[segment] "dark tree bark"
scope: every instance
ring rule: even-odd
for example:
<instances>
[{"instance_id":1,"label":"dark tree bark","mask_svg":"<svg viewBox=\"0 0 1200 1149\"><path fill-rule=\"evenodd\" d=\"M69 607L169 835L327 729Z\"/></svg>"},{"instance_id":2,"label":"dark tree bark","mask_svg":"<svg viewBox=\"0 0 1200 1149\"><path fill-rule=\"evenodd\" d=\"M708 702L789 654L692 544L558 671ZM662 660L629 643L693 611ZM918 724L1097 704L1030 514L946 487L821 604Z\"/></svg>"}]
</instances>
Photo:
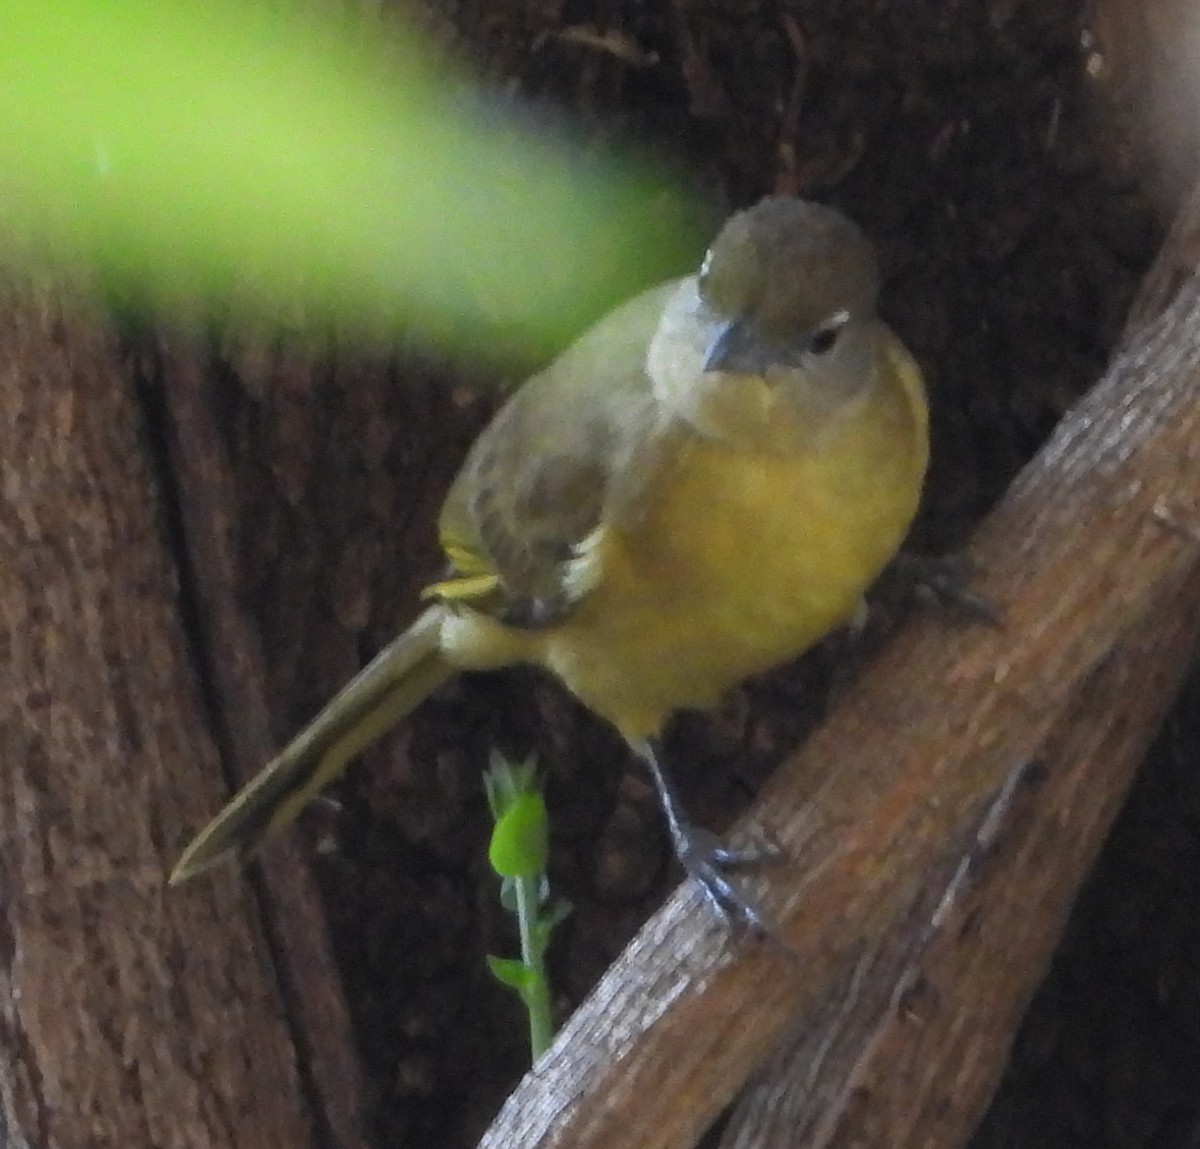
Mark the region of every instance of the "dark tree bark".
<instances>
[{"instance_id":1,"label":"dark tree bark","mask_svg":"<svg viewBox=\"0 0 1200 1149\"><path fill-rule=\"evenodd\" d=\"M252 889L227 874L179 898L163 885L171 854L224 793L208 711L185 618L150 428L110 324L75 297L38 284L5 282L0 310L0 456L4 461L0 587L5 685L0 701L6 798L1 804L0 864L4 880L3 1010L0 1014L0 1116L5 1144L16 1146L318 1146L333 1127L351 1146L353 1091L331 1098L308 1071ZM328 978L295 978L315 1010L342 1013L334 982ZM319 934L308 960L321 965ZM340 1037L333 1028L322 1038L335 1048Z\"/></svg>"}]
</instances>

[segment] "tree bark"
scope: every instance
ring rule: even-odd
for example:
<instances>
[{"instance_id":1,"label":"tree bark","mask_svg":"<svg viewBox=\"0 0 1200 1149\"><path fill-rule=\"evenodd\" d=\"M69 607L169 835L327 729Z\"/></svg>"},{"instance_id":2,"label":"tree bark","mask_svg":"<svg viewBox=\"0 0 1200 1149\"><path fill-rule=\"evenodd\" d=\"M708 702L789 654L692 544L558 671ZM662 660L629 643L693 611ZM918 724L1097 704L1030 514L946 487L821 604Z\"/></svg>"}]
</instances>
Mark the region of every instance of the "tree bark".
<instances>
[{"instance_id":1,"label":"tree bark","mask_svg":"<svg viewBox=\"0 0 1200 1149\"><path fill-rule=\"evenodd\" d=\"M6 282L0 307L0 453L4 465L0 501L0 623L5 681L0 710L7 794L0 806L0 861L6 904L0 963L0 1139L7 1145L54 1149L81 1146L258 1147L356 1145L347 1111L354 1094L331 1099L307 1065L305 1043L319 1040L354 1064L336 1029L296 1039L273 945L263 933L252 890L226 873L180 896L164 887L171 860L186 837L220 802L224 793L204 695L188 633L150 426L110 327L77 299L40 284ZM329 978L313 978L302 989L337 1015ZM319 930L306 959L322 962Z\"/></svg>"}]
</instances>

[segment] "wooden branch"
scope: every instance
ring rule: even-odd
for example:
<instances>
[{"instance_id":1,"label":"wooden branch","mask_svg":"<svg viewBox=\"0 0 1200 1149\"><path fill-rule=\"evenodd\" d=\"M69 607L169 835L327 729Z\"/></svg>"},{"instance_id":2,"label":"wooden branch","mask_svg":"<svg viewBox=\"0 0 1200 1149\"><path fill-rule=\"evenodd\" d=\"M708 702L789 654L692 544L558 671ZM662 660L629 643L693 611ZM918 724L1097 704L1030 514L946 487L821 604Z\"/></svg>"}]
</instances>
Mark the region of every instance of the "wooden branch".
<instances>
[{"instance_id":1,"label":"wooden branch","mask_svg":"<svg viewBox=\"0 0 1200 1149\"><path fill-rule=\"evenodd\" d=\"M954 1100L935 1144L952 1144L973 1121L994 1082L1023 1002L1039 979L1067 905L1111 817L1195 636L1200 580L1200 281L1192 275L1160 318L1132 339L1100 384L1074 409L981 529L971 552L982 568L979 591L1008 610L1006 628L950 630L942 619L919 618L883 655L809 743L778 772L744 824L784 845L788 861L761 874L756 895L788 947L729 939L691 888L684 888L650 921L511 1098L481 1144L496 1149L570 1146L574 1149L680 1149L690 1145L788 1034L806 1030L818 1063L809 1144L910 1145L929 1132L929 1107ZM1012 961L972 1034L971 1002L956 1003L955 989L980 975L956 972L995 942L994 928L1012 928L1014 906L994 908L988 895L1011 865L1041 878L1030 893L1024 938L1003 937ZM930 1054L924 1043L896 1056L895 1034L935 1015L950 1019L955 1071L897 1060ZM1111 719L1090 729L1082 719L1100 706ZM1057 816L1021 826L1032 808ZM907 1074L929 1069L922 1091ZM1128 707L1141 694L1144 712L1132 719Z\"/></svg>"},{"instance_id":2,"label":"wooden branch","mask_svg":"<svg viewBox=\"0 0 1200 1149\"><path fill-rule=\"evenodd\" d=\"M720 1149L771 1149L795 1145L952 1149L964 1143L981 1115L1007 1063L1011 1040L1061 934L1075 898L1194 654L1200 629L1200 570L1183 587L1178 601L1164 599L1071 696L1062 717L1026 770L1015 771L949 873L942 866L908 921L880 946L866 948L831 1016L795 1035L752 1081L723 1132Z\"/></svg>"},{"instance_id":3,"label":"wooden branch","mask_svg":"<svg viewBox=\"0 0 1200 1149\"><path fill-rule=\"evenodd\" d=\"M0 540L0 631L5 679L0 705L5 795L0 804L0 869L4 886L4 921L0 939L0 1126L5 1144L28 1146L316 1147L319 1141L279 989L246 887L232 875L222 876L182 898L168 894L164 882L170 859L185 836L222 798L218 767L179 611L179 597L144 419L110 333L78 301L64 302L56 292L6 282L0 290Z\"/></svg>"}]
</instances>

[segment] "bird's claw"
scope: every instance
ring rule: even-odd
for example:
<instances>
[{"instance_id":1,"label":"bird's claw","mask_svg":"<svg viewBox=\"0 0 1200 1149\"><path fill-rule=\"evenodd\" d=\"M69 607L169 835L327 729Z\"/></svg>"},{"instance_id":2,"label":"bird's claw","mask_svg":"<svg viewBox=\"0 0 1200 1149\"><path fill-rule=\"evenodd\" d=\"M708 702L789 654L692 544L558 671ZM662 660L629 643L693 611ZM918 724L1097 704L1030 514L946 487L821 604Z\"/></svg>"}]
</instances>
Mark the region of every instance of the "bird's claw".
<instances>
[{"instance_id":1,"label":"bird's claw","mask_svg":"<svg viewBox=\"0 0 1200 1149\"><path fill-rule=\"evenodd\" d=\"M903 552L894 560L897 571L912 584L917 593L941 608L958 610L972 620L996 627L1003 627L1005 620L1003 610L970 588L970 580L979 573L977 566L968 558L958 555L930 556Z\"/></svg>"},{"instance_id":2,"label":"bird's claw","mask_svg":"<svg viewBox=\"0 0 1200 1149\"><path fill-rule=\"evenodd\" d=\"M760 935L772 934L772 926L757 904L730 880L729 871L758 865L779 858L780 852L775 846L763 845L736 850L723 846L716 835L701 827L685 824L678 827L674 836L675 853L686 873L697 882L708 900L726 921L747 927Z\"/></svg>"}]
</instances>

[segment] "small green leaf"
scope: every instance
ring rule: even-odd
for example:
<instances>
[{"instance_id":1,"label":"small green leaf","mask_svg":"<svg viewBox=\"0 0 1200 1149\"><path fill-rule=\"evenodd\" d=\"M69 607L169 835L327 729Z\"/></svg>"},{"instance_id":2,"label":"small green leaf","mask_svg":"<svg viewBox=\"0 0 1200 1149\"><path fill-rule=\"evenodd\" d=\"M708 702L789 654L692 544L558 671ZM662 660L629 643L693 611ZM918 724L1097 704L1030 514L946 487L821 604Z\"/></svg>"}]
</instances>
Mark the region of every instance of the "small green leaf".
<instances>
[{"instance_id":1,"label":"small green leaf","mask_svg":"<svg viewBox=\"0 0 1200 1149\"><path fill-rule=\"evenodd\" d=\"M485 955L491 973L498 982L517 991L524 998L528 993L536 978L536 973L518 959L499 958L493 955Z\"/></svg>"},{"instance_id":2,"label":"small green leaf","mask_svg":"<svg viewBox=\"0 0 1200 1149\"><path fill-rule=\"evenodd\" d=\"M489 861L496 873L506 878L535 878L544 870L548 856L548 821L544 802L540 794L527 792L516 797L496 823L489 846Z\"/></svg>"}]
</instances>

